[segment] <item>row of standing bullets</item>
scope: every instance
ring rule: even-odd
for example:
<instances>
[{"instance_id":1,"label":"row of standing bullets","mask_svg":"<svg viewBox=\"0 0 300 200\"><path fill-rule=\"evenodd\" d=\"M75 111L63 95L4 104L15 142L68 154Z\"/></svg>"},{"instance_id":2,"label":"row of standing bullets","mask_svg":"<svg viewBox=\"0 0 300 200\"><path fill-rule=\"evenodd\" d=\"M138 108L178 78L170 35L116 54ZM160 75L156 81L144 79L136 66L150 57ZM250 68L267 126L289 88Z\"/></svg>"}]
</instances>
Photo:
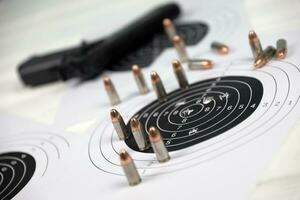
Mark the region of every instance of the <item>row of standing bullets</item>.
<instances>
[{"instance_id":1,"label":"row of standing bullets","mask_svg":"<svg viewBox=\"0 0 300 200\"><path fill-rule=\"evenodd\" d=\"M260 68L266 65L274 56L278 59L283 59L286 57L287 53L287 41L284 39L278 39L276 44L276 48L272 46L268 46L264 49L263 49L260 41L258 36L257 35L254 31L250 31L248 35L249 40L249 44L255 61L254 60L254 65L256 68Z\"/></svg>"},{"instance_id":2,"label":"row of standing bullets","mask_svg":"<svg viewBox=\"0 0 300 200\"><path fill-rule=\"evenodd\" d=\"M132 118L130 122L131 131L134 139L138 147L142 152L152 147L153 150L159 163L167 162L170 158L168 151L164 143L159 131L154 127L150 127L148 131L149 135L145 132L141 123L137 118ZM121 149L119 155L120 159L120 163L127 178L129 185L136 185L141 182L141 178L135 165L133 160L129 154L125 149ZM110 114L113 125L117 133L120 140L126 140L129 136L125 123L122 117L118 111L114 109L112 109Z\"/></svg>"},{"instance_id":3,"label":"row of standing bullets","mask_svg":"<svg viewBox=\"0 0 300 200\"><path fill-rule=\"evenodd\" d=\"M157 159L160 163L168 161L170 158L168 151L163 141L163 139L158 129L154 127L150 127L148 131L149 135L144 131L144 127L138 119L139 118L132 118L130 121L130 126L132 135L140 151L144 151L152 147ZM120 162L124 172L127 178L129 185L135 185L141 182L141 178L135 165L133 160L129 154L126 150L122 149L120 152ZM123 119L119 112L115 109L112 109L110 113L112 123L115 130L120 140L125 140L129 138L129 132ZM180 88L184 90L189 88L189 83L183 68L179 60L174 60L172 63L174 73L178 82ZM167 94L162 82L157 72L153 71L151 74L151 79L153 86L155 92L159 101L163 102L167 101ZM136 64L132 68L140 93L144 94L146 90L148 92L149 90L143 77L142 71L140 69ZM104 80L105 88L111 90L107 91L110 97L115 98L118 96L114 87L111 80L107 76ZM119 102L115 99L111 99L111 102Z\"/></svg>"},{"instance_id":4,"label":"row of standing bullets","mask_svg":"<svg viewBox=\"0 0 300 200\"><path fill-rule=\"evenodd\" d=\"M169 160L170 158L169 154L167 150L163 141L163 139L160 134L159 130L154 127L150 127L148 131L149 135L145 132L141 123L137 118L132 118L130 122L131 131L134 139L140 151L144 151L152 147L153 150L157 158L158 162L165 162ZM118 135L120 140L124 140L127 139L128 133L125 125L123 119L119 113L118 112L118 116L117 120L119 121L113 121L115 120L112 116L112 121L115 128L118 122L118 126L123 126L123 133L121 133L124 137L120 137L119 132ZM111 111L115 112L115 109Z\"/></svg>"},{"instance_id":5,"label":"row of standing bullets","mask_svg":"<svg viewBox=\"0 0 300 200\"><path fill-rule=\"evenodd\" d=\"M160 77L156 71L152 71L150 75L153 88L157 96L159 102L163 102L167 101L167 93ZM174 73L177 80L180 88L185 89L189 87L189 84L185 73L180 61L175 59L172 63ZM111 79L107 76L105 76L103 80L105 89L112 105L116 105L120 103L120 98L116 89ZM140 94L145 94L149 92L149 89L145 80L142 72L138 65L133 65L132 70L134 78L138 88Z\"/></svg>"}]
</instances>

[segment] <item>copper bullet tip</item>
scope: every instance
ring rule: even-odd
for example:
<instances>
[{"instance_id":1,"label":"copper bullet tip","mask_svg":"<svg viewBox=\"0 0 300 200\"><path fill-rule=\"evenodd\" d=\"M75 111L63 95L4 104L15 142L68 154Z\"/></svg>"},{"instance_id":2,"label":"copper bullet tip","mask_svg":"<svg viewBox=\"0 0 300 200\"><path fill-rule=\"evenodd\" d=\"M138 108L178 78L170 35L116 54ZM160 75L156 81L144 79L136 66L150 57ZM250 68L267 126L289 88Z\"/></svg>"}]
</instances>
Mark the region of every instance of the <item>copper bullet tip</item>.
<instances>
[{"instance_id":1,"label":"copper bullet tip","mask_svg":"<svg viewBox=\"0 0 300 200\"><path fill-rule=\"evenodd\" d=\"M283 52L278 52L276 56L278 57L276 58L283 59L285 58L285 53Z\"/></svg>"},{"instance_id":2,"label":"copper bullet tip","mask_svg":"<svg viewBox=\"0 0 300 200\"><path fill-rule=\"evenodd\" d=\"M248 35L250 40L251 39L257 38L257 34L252 30L248 32L250 33Z\"/></svg>"},{"instance_id":3,"label":"copper bullet tip","mask_svg":"<svg viewBox=\"0 0 300 200\"><path fill-rule=\"evenodd\" d=\"M132 66L132 70L134 75L137 76L141 74L141 70L139 66L135 64L133 65Z\"/></svg>"},{"instance_id":4,"label":"copper bullet tip","mask_svg":"<svg viewBox=\"0 0 300 200\"><path fill-rule=\"evenodd\" d=\"M207 60L203 63L205 63L203 67L205 69L209 69L213 68L214 64L215 65L214 61L210 60Z\"/></svg>"},{"instance_id":5,"label":"copper bullet tip","mask_svg":"<svg viewBox=\"0 0 300 200\"><path fill-rule=\"evenodd\" d=\"M221 53L224 54L228 54L229 52L229 48L227 47L222 47L220 50Z\"/></svg>"},{"instance_id":6,"label":"copper bullet tip","mask_svg":"<svg viewBox=\"0 0 300 200\"><path fill-rule=\"evenodd\" d=\"M154 127L150 127L149 129L149 133L151 137L155 137L158 133L157 129Z\"/></svg>"},{"instance_id":7,"label":"copper bullet tip","mask_svg":"<svg viewBox=\"0 0 300 200\"><path fill-rule=\"evenodd\" d=\"M173 60L172 64L173 66L174 71L181 70L182 68L181 64L179 60Z\"/></svg>"},{"instance_id":8,"label":"copper bullet tip","mask_svg":"<svg viewBox=\"0 0 300 200\"><path fill-rule=\"evenodd\" d=\"M132 159L128 153L125 149L121 149L119 153L121 164L122 165L126 165L132 162Z\"/></svg>"},{"instance_id":9,"label":"copper bullet tip","mask_svg":"<svg viewBox=\"0 0 300 200\"><path fill-rule=\"evenodd\" d=\"M230 50L228 46L226 44L215 41L211 43L211 47L212 49L220 54L228 54Z\"/></svg>"},{"instance_id":10,"label":"copper bullet tip","mask_svg":"<svg viewBox=\"0 0 300 200\"><path fill-rule=\"evenodd\" d=\"M132 118L131 121L131 128L136 130L140 128L140 123L138 119L136 118Z\"/></svg>"},{"instance_id":11,"label":"copper bullet tip","mask_svg":"<svg viewBox=\"0 0 300 200\"><path fill-rule=\"evenodd\" d=\"M120 116L119 112L115 109L111 109L110 114L112 120L114 121L118 120L119 116Z\"/></svg>"},{"instance_id":12,"label":"copper bullet tip","mask_svg":"<svg viewBox=\"0 0 300 200\"><path fill-rule=\"evenodd\" d=\"M153 71L151 73L151 78L152 82L156 82L160 81L160 78L157 72Z\"/></svg>"},{"instance_id":13,"label":"copper bullet tip","mask_svg":"<svg viewBox=\"0 0 300 200\"><path fill-rule=\"evenodd\" d=\"M201 63L202 69L212 69L215 64L214 61L207 59L203 59Z\"/></svg>"},{"instance_id":14,"label":"copper bullet tip","mask_svg":"<svg viewBox=\"0 0 300 200\"><path fill-rule=\"evenodd\" d=\"M150 141L154 142L157 141L161 140L160 134L158 130L154 127L150 127L149 130L149 137Z\"/></svg>"},{"instance_id":15,"label":"copper bullet tip","mask_svg":"<svg viewBox=\"0 0 300 200\"><path fill-rule=\"evenodd\" d=\"M127 160L129 156L128 152L124 149L121 149L120 152L120 159L123 160Z\"/></svg>"},{"instance_id":16,"label":"copper bullet tip","mask_svg":"<svg viewBox=\"0 0 300 200\"><path fill-rule=\"evenodd\" d=\"M176 34L173 38L174 45L175 44L179 44L181 41L181 37L177 35Z\"/></svg>"},{"instance_id":17,"label":"copper bullet tip","mask_svg":"<svg viewBox=\"0 0 300 200\"><path fill-rule=\"evenodd\" d=\"M259 67L263 66L264 62L264 59L263 58L259 58L255 61L254 66L257 68L261 68Z\"/></svg>"},{"instance_id":18,"label":"copper bullet tip","mask_svg":"<svg viewBox=\"0 0 300 200\"><path fill-rule=\"evenodd\" d=\"M169 18L165 18L163 21L163 26L167 28L171 26L172 26L173 23L172 22Z\"/></svg>"},{"instance_id":19,"label":"copper bullet tip","mask_svg":"<svg viewBox=\"0 0 300 200\"><path fill-rule=\"evenodd\" d=\"M110 88L112 86L112 82L110 78L107 76L106 75L103 79L104 84L105 88Z\"/></svg>"}]
</instances>

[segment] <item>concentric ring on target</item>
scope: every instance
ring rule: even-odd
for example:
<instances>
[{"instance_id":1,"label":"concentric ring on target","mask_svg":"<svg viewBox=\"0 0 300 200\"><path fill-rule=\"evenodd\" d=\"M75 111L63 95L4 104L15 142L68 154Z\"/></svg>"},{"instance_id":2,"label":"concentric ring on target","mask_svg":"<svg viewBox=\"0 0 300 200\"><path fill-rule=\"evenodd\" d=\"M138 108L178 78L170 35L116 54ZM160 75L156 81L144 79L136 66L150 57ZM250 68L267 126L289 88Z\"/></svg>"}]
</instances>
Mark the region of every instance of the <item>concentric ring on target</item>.
<instances>
[{"instance_id":1,"label":"concentric ring on target","mask_svg":"<svg viewBox=\"0 0 300 200\"><path fill-rule=\"evenodd\" d=\"M221 134L237 125L251 115L255 110L261 101L263 94L263 87L261 82L256 78L240 76L229 76L225 77L221 77L193 83L188 90L181 91L176 97L170 98L174 93L178 93L179 89L172 92L168 95L169 99L164 103L159 103L157 100L152 102L133 115L137 117L144 126L145 133L152 126L157 127L165 141L166 146L169 151L179 150L199 143ZM139 151L132 136L125 141L127 145L134 150ZM196 104L203 108L197 110ZM153 152L149 148L148 153ZM172 120L169 119L171 114ZM128 128L131 125L127 124Z\"/></svg>"}]
</instances>

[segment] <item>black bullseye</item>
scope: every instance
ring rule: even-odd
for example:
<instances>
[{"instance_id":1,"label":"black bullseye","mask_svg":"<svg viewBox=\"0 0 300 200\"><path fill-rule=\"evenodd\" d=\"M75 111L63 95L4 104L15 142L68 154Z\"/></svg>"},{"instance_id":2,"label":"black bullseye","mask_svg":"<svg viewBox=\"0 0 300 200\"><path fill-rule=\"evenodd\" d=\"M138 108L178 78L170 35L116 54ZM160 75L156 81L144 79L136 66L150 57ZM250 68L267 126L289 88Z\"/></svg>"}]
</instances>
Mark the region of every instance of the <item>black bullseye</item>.
<instances>
[{"instance_id":1,"label":"black bullseye","mask_svg":"<svg viewBox=\"0 0 300 200\"><path fill-rule=\"evenodd\" d=\"M133 115L138 118L143 125L143 127L147 133L149 128L153 126L157 127L160 132L169 151L179 150L199 143L209 139L215 137L236 126L249 117L257 108L263 96L263 87L261 82L257 79L251 77L241 76L229 76L225 77L220 77L203 81L197 82L191 85L189 89L183 91L179 89L168 94L168 101L161 103L154 101L149 104ZM128 146L134 150L139 151L131 133L131 136L125 141ZM150 149L144 152L152 152L152 149Z\"/></svg>"},{"instance_id":2,"label":"black bullseye","mask_svg":"<svg viewBox=\"0 0 300 200\"><path fill-rule=\"evenodd\" d=\"M203 105L197 104L193 104L183 109L179 112L179 116L182 118L189 118L195 116L201 112L203 108ZM173 115L175 114L174 112Z\"/></svg>"},{"instance_id":3,"label":"black bullseye","mask_svg":"<svg viewBox=\"0 0 300 200\"><path fill-rule=\"evenodd\" d=\"M3 200L8 200L13 198L29 181L33 175L35 170L36 164L34 158L30 155L26 153L18 152L12 152L8 153L0 154L0 199Z\"/></svg>"}]
</instances>

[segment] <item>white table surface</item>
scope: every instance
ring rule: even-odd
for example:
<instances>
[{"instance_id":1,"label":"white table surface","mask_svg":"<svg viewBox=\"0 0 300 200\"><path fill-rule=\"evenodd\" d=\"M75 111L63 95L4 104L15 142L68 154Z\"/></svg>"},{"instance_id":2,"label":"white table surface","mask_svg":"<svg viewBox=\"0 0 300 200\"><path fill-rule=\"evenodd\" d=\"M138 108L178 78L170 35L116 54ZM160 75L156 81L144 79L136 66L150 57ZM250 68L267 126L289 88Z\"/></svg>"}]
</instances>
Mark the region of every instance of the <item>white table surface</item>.
<instances>
[{"instance_id":1,"label":"white table surface","mask_svg":"<svg viewBox=\"0 0 300 200\"><path fill-rule=\"evenodd\" d=\"M126 1L117 0L105 1L82 1L78 0L66 1L10 0L2 0L0 4L0 91L1 95L0 102L0 113L14 114L47 124L51 124L57 111L59 101L64 92L66 86L60 82L36 89L29 89L22 86L16 73L16 65L33 53L49 51L78 44L82 38L95 39L108 34L113 31L112 26L100 26L107 16L110 16L110 23L114 26L122 25L125 21L129 21L144 11L147 7L155 4L160 1L136 1L132 0ZM300 123L298 123L265 170L250 198L254 200L264 200L268 199L277 200L300 200ZM300 1L292 0L284 1L262 0L247 0L245 4L250 21L257 30L263 33L284 30L300 30ZM130 9L133 6L141 9L133 15ZM38 102L33 100L39 98Z\"/></svg>"}]
</instances>

